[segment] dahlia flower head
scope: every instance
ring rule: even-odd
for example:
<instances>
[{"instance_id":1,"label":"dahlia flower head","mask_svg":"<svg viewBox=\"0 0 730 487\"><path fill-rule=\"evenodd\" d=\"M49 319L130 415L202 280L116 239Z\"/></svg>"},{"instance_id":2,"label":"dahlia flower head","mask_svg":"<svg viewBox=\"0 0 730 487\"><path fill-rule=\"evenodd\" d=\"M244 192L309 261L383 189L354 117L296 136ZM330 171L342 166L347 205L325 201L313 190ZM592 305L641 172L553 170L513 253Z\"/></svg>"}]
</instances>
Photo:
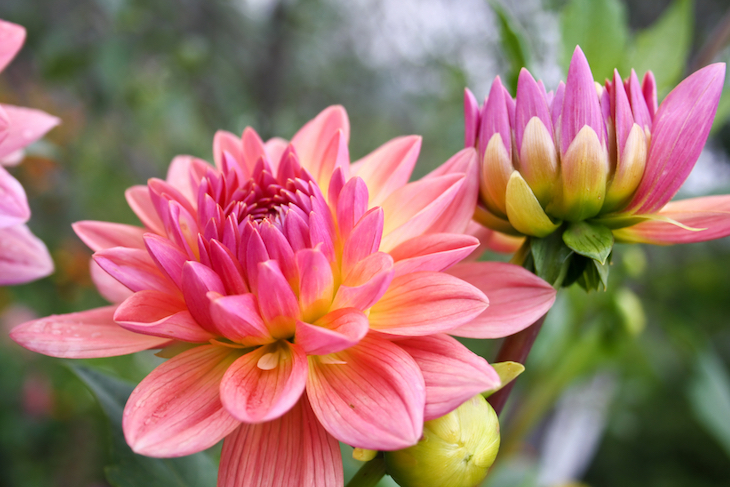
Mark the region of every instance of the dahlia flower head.
<instances>
[{"instance_id":1,"label":"dahlia flower head","mask_svg":"<svg viewBox=\"0 0 730 487\"><path fill-rule=\"evenodd\" d=\"M166 180L155 179L126 191L127 200L145 227L87 221L73 225L80 238L95 252L91 271L100 293L116 304L94 310L44 318L15 327L10 336L25 348L58 357L104 357L157 348L168 360L152 371L131 394L124 411L123 428L127 441L135 452L160 458L187 455L207 448L224 439L218 486L280 485L333 486L343 482L338 441L369 450L394 450L416 444L421 437L424 421L446 414L477 393L499 386L499 377L491 366L449 335L485 338L503 337L523 329L547 311L556 296L551 286L522 268L502 263L458 263L478 246L478 239L463 234L473 214L478 191L476 150L464 149L419 182L408 182L420 149L420 137L398 137L351 165L348 152L349 122L343 107L329 107L302 128L289 143L277 137L265 143L248 127L241 137L218 131L213 142L215 167L195 157L179 156L172 161Z\"/></svg>"},{"instance_id":2,"label":"dahlia flower head","mask_svg":"<svg viewBox=\"0 0 730 487\"><path fill-rule=\"evenodd\" d=\"M583 52L577 47L571 60L566 83L561 82L555 92L549 92L524 69L520 72L516 96L514 100L497 77L483 106L479 107L472 93L466 90L465 99L466 146L478 148L481 168L480 201L474 219L490 229L512 235L542 238L575 222L588 221L609 229L616 241L667 244L704 241L730 235L730 196L714 196L670 202L695 165L711 129L724 81L725 65L721 63L708 66L685 78L658 107L655 78L649 70L640 83L634 70L625 81L615 69L613 78L602 85L595 82Z\"/></svg>"},{"instance_id":3,"label":"dahlia flower head","mask_svg":"<svg viewBox=\"0 0 730 487\"><path fill-rule=\"evenodd\" d=\"M33 235L25 224L31 216L25 191L19 182L3 167L19 163L23 157L23 148L40 138L48 131L59 123L59 119L38 110L4 104L0 104L0 285L12 285L26 283L47 276L53 272L53 262L43 242ZM0 73L9 64L23 45L26 35L25 29L18 25L0 19Z\"/></svg>"}]
</instances>

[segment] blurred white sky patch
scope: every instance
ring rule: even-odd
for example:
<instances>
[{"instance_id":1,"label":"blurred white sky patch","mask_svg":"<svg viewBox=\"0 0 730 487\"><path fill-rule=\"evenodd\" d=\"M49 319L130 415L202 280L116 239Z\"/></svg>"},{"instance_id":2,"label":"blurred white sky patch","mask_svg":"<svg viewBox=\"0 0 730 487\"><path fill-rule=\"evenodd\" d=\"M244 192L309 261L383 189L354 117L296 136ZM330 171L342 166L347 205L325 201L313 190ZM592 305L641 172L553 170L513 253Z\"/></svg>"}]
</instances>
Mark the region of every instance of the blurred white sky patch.
<instances>
[{"instance_id":1,"label":"blurred white sky patch","mask_svg":"<svg viewBox=\"0 0 730 487\"><path fill-rule=\"evenodd\" d=\"M705 195L715 193L726 192L730 185L730 160L725 152L708 144L703 150L694 168L678 194L678 198L685 198Z\"/></svg>"},{"instance_id":2,"label":"blurred white sky patch","mask_svg":"<svg viewBox=\"0 0 730 487\"><path fill-rule=\"evenodd\" d=\"M234 3L243 14L255 20L263 20L269 17L280 0L236 0Z\"/></svg>"}]
</instances>

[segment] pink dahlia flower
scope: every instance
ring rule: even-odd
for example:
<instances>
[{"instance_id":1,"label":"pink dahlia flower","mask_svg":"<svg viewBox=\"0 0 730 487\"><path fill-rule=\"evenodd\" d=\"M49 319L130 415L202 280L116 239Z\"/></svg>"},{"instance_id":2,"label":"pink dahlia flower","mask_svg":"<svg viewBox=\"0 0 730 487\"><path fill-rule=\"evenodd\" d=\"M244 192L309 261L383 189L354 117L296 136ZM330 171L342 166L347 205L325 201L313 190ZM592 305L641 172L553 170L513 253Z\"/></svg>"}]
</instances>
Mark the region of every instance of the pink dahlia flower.
<instances>
[{"instance_id":1,"label":"pink dahlia flower","mask_svg":"<svg viewBox=\"0 0 730 487\"><path fill-rule=\"evenodd\" d=\"M475 218L490 229L512 235L543 238L568 224L587 220L610 229L616 241L661 244L696 242L719 238L730 234L730 196L717 196L670 202L694 166L710 131L724 82L725 64L713 64L698 71L683 81L657 106L656 84L652 72L647 72L641 84L634 71L626 81L615 70L613 79L602 86L594 82L590 68L580 48L576 48L570 65L566 84L561 82L555 92L549 92L524 69L520 72L516 97L512 98L497 77L483 106L479 107L473 95L467 90L465 98L466 146L478 148L481 164L481 199Z\"/></svg>"},{"instance_id":2,"label":"pink dahlia flower","mask_svg":"<svg viewBox=\"0 0 730 487\"><path fill-rule=\"evenodd\" d=\"M0 104L0 285L11 285L29 282L49 275L53 270L53 262L43 242L33 235L25 224L31 216L23 186L2 167L19 161L22 157L22 149L42 136L60 122L57 118L37 110L9 105ZM25 29L18 25L0 20L0 73L6 67L20 49L25 39Z\"/></svg>"},{"instance_id":3,"label":"pink dahlia flower","mask_svg":"<svg viewBox=\"0 0 730 487\"><path fill-rule=\"evenodd\" d=\"M223 486L272 485L311 486L342 485L339 441L365 449L390 450L414 445L422 435L423 421L448 413L476 393L496 387L500 380L490 365L447 334L475 337L501 337L526 327L550 308L556 294L550 286L519 267L497 263L455 265L479 244L475 238L463 235L476 201L476 150L466 148L421 181L408 183L422 141L417 137L396 138L352 165L348 153L349 123L344 108L331 106L307 124L288 143L278 138L265 143L248 127L240 138L226 132L217 133L214 142L215 167L186 155L173 159L166 181L155 179L127 191L127 200L145 228L104 222L78 222L73 228L95 252L93 274L101 293L119 305L32 321L15 328L10 336L26 348L57 357L103 357L162 347L162 356L172 357L149 374L133 392L125 408L123 427L129 445L139 454L172 458L200 451L224 439L218 485Z\"/></svg>"}]
</instances>

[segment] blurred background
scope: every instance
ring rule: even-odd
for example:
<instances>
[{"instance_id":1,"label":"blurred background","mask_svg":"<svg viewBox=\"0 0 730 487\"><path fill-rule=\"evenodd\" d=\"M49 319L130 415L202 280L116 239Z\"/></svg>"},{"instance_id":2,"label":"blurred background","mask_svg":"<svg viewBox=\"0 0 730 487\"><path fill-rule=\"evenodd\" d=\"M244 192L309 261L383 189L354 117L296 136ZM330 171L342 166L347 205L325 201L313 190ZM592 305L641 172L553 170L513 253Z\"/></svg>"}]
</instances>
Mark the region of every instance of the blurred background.
<instances>
[{"instance_id":1,"label":"blurred background","mask_svg":"<svg viewBox=\"0 0 730 487\"><path fill-rule=\"evenodd\" d=\"M423 134L423 147L414 178L425 174L463 147L462 97L465 85L483 99L497 73L513 90L520 67L525 66L551 90L564 76L574 45L581 44L599 81L618 67L625 78L634 66L640 77L649 68L656 74L661 98L687 74L711 62L730 60L730 3L726 0L350 0L2 0L0 18L26 26L28 38L19 56L0 76L1 102L39 108L60 117L64 123L29 149L25 161L10 171L24 184L34 213L29 226L49 246L57 268L55 275L32 284L0 290L0 487L91 487L164 484L118 480L112 473L121 460L108 449L117 432L82 381L61 361L26 352L6 337L11 326L38 316L75 311L106 304L95 292L88 274L89 251L72 233L70 223L87 219L137 223L123 196L125 188L164 174L173 155L190 154L211 160L213 135L218 128L240 133L249 124L263 136L291 137L297 128L331 103L345 105L353 127L350 146L353 161L396 135ZM503 448L485 486L727 486L730 474L730 241L675 247L617 246L609 292L585 294L581 289L564 290L549 317L503 417ZM730 89L723 96L711 139L679 197L730 192ZM160 360L144 352L131 357L83 361L87 367L136 382ZM465 341L490 361L499 343ZM168 485L214 485L214 480L188 479ZM359 467L343 446L347 474Z\"/></svg>"}]
</instances>

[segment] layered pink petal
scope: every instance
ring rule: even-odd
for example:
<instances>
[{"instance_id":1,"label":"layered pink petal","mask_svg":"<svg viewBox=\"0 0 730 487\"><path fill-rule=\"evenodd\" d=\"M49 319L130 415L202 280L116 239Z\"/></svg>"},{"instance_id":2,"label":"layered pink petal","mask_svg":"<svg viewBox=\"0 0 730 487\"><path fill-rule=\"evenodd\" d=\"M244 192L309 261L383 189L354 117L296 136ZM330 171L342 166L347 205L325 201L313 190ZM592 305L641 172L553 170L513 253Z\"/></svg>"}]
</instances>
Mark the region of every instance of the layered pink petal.
<instances>
[{"instance_id":1,"label":"layered pink petal","mask_svg":"<svg viewBox=\"0 0 730 487\"><path fill-rule=\"evenodd\" d=\"M480 156L484 155L488 142L495 133L499 133L503 143L507 150L510 158L512 153L511 128L508 104L507 99L509 96L501 83L499 76L497 76L492 85L487 99L480 117L480 125L478 139L478 149Z\"/></svg>"},{"instance_id":2,"label":"layered pink petal","mask_svg":"<svg viewBox=\"0 0 730 487\"><path fill-rule=\"evenodd\" d=\"M114 322L113 317L116 307L109 306L81 312L62 315L54 315L25 323L14 328L10 333L10 337L18 344L32 351L60 358L94 358L124 355L153 348L159 348L168 343L168 339L129 332Z\"/></svg>"},{"instance_id":3,"label":"layered pink petal","mask_svg":"<svg viewBox=\"0 0 730 487\"><path fill-rule=\"evenodd\" d=\"M30 218L30 211L25 192L21 184L2 167L0 165L0 228L17 225L24 223Z\"/></svg>"},{"instance_id":4,"label":"layered pink petal","mask_svg":"<svg viewBox=\"0 0 730 487\"><path fill-rule=\"evenodd\" d=\"M390 450L403 448L415 444L421 437L423 425L423 413L425 401L425 388L422 374L413 358L398 346L384 339L367 336L359 344L344 351L326 356L327 360L317 357L309 357L310 371L307 384L307 394L317 417L327 431L338 440L356 447L378 450Z\"/></svg>"},{"instance_id":5,"label":"layered pink petal","mask_svg":"<svg viewBox=\"0 0 730 487\"><path fill-rule=\"evenodd\" d=\"M302 348L285 340L280 340L272 344L260 347L238 358L228 369L222 379L220 391L222 403L229 413L239 420L246 423L258 423L272 420L281 416L293 407L304 391L308 371L307 358Z\"/></svg>"},{"instance_id":6,"label":"layered pink petal","mask_svg":"<svg viewBox=\"0 0 730 487\"><path fill-rule=\"evenodd\" d=\"M325 313L332 302L334 290L334 277L328 260L323 253L316 249L305 249L297 253L296 259L300 277L299 288L299 303L303 318L307 320L318 317Z\"/></svg>"},{"instance_id":7,"label":"layered pink petal","mask_svg":"<svg viewBox=\"0 0 730 487\"><path fill-rule=\"evenodd\" d=\"M337 132L341 129L345 142L349 141L350 127L346 111L342 106L331 106L324 110L300 129L292 138L291 143L296 149L301 165L312 174L320 174L319 167L325 159L325 152L330 142Z\"/></svg>"},{"instance_id":8,"label":"layered pink petal","mask_svg":"<svg viewBox=\"0 0 730 487\"><path fill-rule=\"evenodd\" d=\"M725 64L717 63L706 67L694 73L680 83L665 99L659 108L654 118L650 148L643 177L627 210L637 214L649 214L657 212L674 196L686 179L696 162L708 137L717 108L725 77Z\"/></svg>"},{"instance_id":9,"label":"layered pink petal","mask_svg":"<svg viewBox=\"0 0 730 487\"><path fill-rule=\"evenodd\" d=\"M393 278L394 273L393 266L393 260L391 256L382 252L376 252L358 263L344 278L335 295L331 308L334 309L351 307L364 310L370 307L381 298L386 291Z\"/></svg>"},{"instance_id":10,"label":"layered pink petal","mask_svg":"<svg viewBox=\"0 0 730 487\"><path fill-rule=\"evenodd\" d=\"M174 157L167 171L166 182L178 190L190 201L195 204L198 194L198 188L201 180L205 175L210 166L208 163L201 159L190 156L183 155Z\"/></svg>"},{"instance_id":11,"label":"layered pink petal","mask_svg":"<svg viewBox=\"0 0 730 487\"><path fill-rule=\"evenodd\" d=\"M220 294L225 293L225 288L220 278L213 270L201 263L188 261L183 265L182 276L182 289L186 307L198 324L206 330L215 334L217 331L210 312L211 303L208 293L210 292Z\"/></svg>"},{"instance_id":12,"label":"layered pink petal","mask_svg":"<svg viewBox=\"0 0 730 487\"><path fill-rule=\"evenodd\" d=\"M97 264L113 277L133 291L150 290L155 290L171 294L178 293L177 289L171 281L161 273L146 250L121 247L114 247L96 252L93 257Z\"/></svg>"},{"instance_id":13,"label":"layered pink petal","mask_svg":"<svg viewBox=\"0 0 730 487\"><path fill-rule=\"evenodd\" d=\"M539 86L527 69L522 68L519 74L516 98L515 125L515 134L516 146L519 151L522 146L522 140L525 128L530 120L534 117L538 117L551 135L553 131L550 112L545 97L544 89Z\"/></svg>"},{"instance_id":14,"label":"layered pink petal","mask_svg":"<svg viewBox=\"0 0 730 487\"><path fill-rule=\"evenodd\" d=\"M464 108L465 130L464 148L474 147L476 145L477 137L477 132L479 125L479 106L475 96L473 94L468 88L465 88L464 93Z\"/></svg>"},{"instance_id":15,"label":"layered pink petal","mask_svg":"<svg viewBox=\"0 0 730 487\"><path fill-rule=\"evenodd\" d=\"M9 105L3 105L2 107L6 113L9 123L7 135L0 143L0 159L12 153L29 145L39 139L51 129L60 123L59 119L39 110Z\"/></svg>"},{"instance_id":16,"label":"layered pink petal","mask_svg":"<svg viewBox=\"0 0 730 487\"><path fill-rule=\"evenodd\" d=\"M75 232L79 237L91 250L96 251L102 250L114 247L124 247L142 249L144 248L143 236L145 232L143 228L130 225L98 221L80 221L71 225Z\"/></svg>"},{"instance_id":17,"label":"layered pink petal","mask_svg":"<svg viewBox=\"0 0 730 487\"><path fill-rule=\"evenodd\" d=\"M472 352L456 340L446 335L434 335L423 337L415 337L396 341L396 343L413 357L420 368L424 378L426 389L426 404L424 417L426 421L445 415L475 395L498 387L501 382L499 376L486 360Z\"/></svg>"},{"instance_id":18,"label":"layered pink petal","mask_svg":"<svg viewBox=\"0 0 730 487\"><path fill-rule=\"evenodd\" d=\"M510 264L495 262L459 263L446 272L474 285L489 297L489 308L470 322L448 332L453 335L476 338L498 338L513 334L532 324L549 310L555 300L556 292L549 284L523 268Z\"/></svg>"},{"instance_id":19,"label":"layered pink petal","mask_svg":"<svg viewBox=\"0 0 730 487\"><path fill-rule=\"evenodd\" d=\"M367 334L369 327L368 317L361 311L354 308L341 308L333 311L322 317L313 324L297 321L296 326L295 343L302 347L307 355L324 355L341 351L355 345Z\"/></svg>"},{"instance_id":20,"label":"layered pink petal","mask_svg":"<svg viewBox=\"0 0 730 487\"><path fill-rule=\"evenodd\" d=\"M269 422L254 424L243 424L224 440L218 479L217 487L265 487L269 486L292 487L341 487L344 483L339 444L322 426L314 415L306 397L304 395L299 402L283 416Z\"/></svg>"},{"instance_id":21,"label":"layered pink petal","mask_svg":"<svg viewBox=\"0 0 730 487\"><path fill-rule=\"evenodd\" d=\"M294 322L301 317L297 298L281 271L276 261L267 261L259 264L259 291L257 295L262 316L273 337L284 338L291 335L294 331Z\"/></svg>"},{"instance_id":22,"label":"layered pink petal","mask_svg":"<svg viewBox=\"0 0 730 487\"><path fill-rule=\"evenodd\" d=\"M130 207L147 229L159 235L165 235L165 228L151 200L147 186L138 185L128 188L125 192L126 199Z\"/></svg>"},{"instance_id":23,"label":"layered pink petal","mask_svg":"<svg viewBox=\"0 0 730 487\"><path fill-rule=\"evenodd\" d=\"M150 373L134 390L128 400L124 412L122 425L127 443L137 453L154 457L172 457L188 455L209 448L233 431L240 423L228 413L221 403L219 389L223 375L236 358L236 354L230 348L208 345L204 345L186 351L163 363Z\"/></svg>"},{"instance_id":24,"label":"layered pink petal","mask_svg":"<svg viewBox=\"0 0 730 487\"><path fill-rule=\"evenodd\" d=\"M0 72L2 72L5 68L16 55L24 43L26 36L25 28L16 24L2 20L0 20Z\"/></svg>"},{"instance_id":25,"label":"layered pink petal","mask_svg":"<svg viewBox=\"0 0 730 487\"><path fill-rule=\"evenodd\" d=\"M406 241L389 252L395 262L395 275L398 276L421 271L441 271L459 262L473 252L479 246L479 239L468 235L452 234L427 234Z\"/></svg>"},{"instance_id":26,"label":"layered pink petal","mask_svg":"<svg viewBox=\"0 0 730 487\"><path fill-rule=\"evenodd\" d=\"M105 271L92 259L90 259L90 276L101 296L112 303L120 303L131 296L133 292Z\"/></svg>"},{"instance_id":27,"label":"layered pink petal","mask_svg":"<svg viewBox=\"0 0 730 487\"><path fill-rule=\"evenodd\" d=\"M562 112L560 124L560 152L564 155L567 151L570 144L584 126L588 126L592 128L601 142L605 142L606 130L592 74L586 58L581 49L576 46L569 68L562 106Z\"/></svg>"},{"instance_id":28,"label":"layered pink petal","mask_svg":"<svg viewBox=\"0 0 730 487\"><path fill-rule=\"evenodd\" d=\"M730 235L730 195L722 195L696 198L672 202L668 203L657 215L662 218L666 218L678 223L682 226L663 220L650 220L630 227L614 230L614 235L617 241L626 242L647 243L660 245L699 242L717 239Z\"/></svg>"},{"instance_id":29,"label":"layered pink petal","mask_svg":"<svg viewBox=\"0 0 730 487\"><path fill-rule=\"evenodd\" d=\"M227 167L231 170L235 170L240 173L244 166L238 164L243 161L243 145L241 139L235 135L229 132L222 130L218 130L214 136L213 151L215 166L219 169L223 170L224 166L224 158L229 157L231 162L234 163L233 167Z\"/></svg>"},{"instance_id":30,"label":"layered pink petal","mask_svg":"<svg viewBox=\"0 0 730 487\"><path fill-rule=\"evenodd\" d=\"M438 272L418 272L400 276L394 279L384 296L372 307L369 317L371 329L389 334L411 336L419 336L448 331L466 323L482 313L489 306L489 301L479 289L464 281L447 274Z\"/></svg>"},{"instance_id":31,"label":"layered pink petal","mask_svg":"<svg viewBox=\"0 0 730 487\"><path fill-rule=\"evenodd\" d=\"M419 154L422 140L421 136L407 136L393 139L383 145L357 162L358 166L357 176L361 177L367 185L370 192L370 206L378 206L391 194L397 189L408 183Z\"/></svg>"},{"instance_id":32,"label":"layered pink petal","mask_svg":"<svg viewBox=\"0 0 730 487\"><path fill-rule=\"evenodd\" d=\"M216 327L225 338L249 346L261 345L274 341L260 314L256 297L250 293L238 295L228 296L211 296L211 314Z\"/></svg>"},{"instance_id":33,"label":"layered pink petal","mask_svg":"<svg viewBox=\"0 0 730 487\"><path fill-rule=\"evenodd\" d=\"M33 281L49 275L54 271L53 261L44 243L33 234L26 225L17 225L12 227L0 228L0 286L21 284Z\"/></svg>"},{"instance_id":34,"label":"layered pink petal","mask_svg":"<svg viewBox=\"0 0 730 487\"><path fill-rule=\"evenodd\" d=\"M384 215L382 208L376 207L368 211L359 221L345 241L342 256L342 271L343 275L347 275L354 266L359 262L378 250L380 246L383 231Z\"/></svg>"}]
</instances>

